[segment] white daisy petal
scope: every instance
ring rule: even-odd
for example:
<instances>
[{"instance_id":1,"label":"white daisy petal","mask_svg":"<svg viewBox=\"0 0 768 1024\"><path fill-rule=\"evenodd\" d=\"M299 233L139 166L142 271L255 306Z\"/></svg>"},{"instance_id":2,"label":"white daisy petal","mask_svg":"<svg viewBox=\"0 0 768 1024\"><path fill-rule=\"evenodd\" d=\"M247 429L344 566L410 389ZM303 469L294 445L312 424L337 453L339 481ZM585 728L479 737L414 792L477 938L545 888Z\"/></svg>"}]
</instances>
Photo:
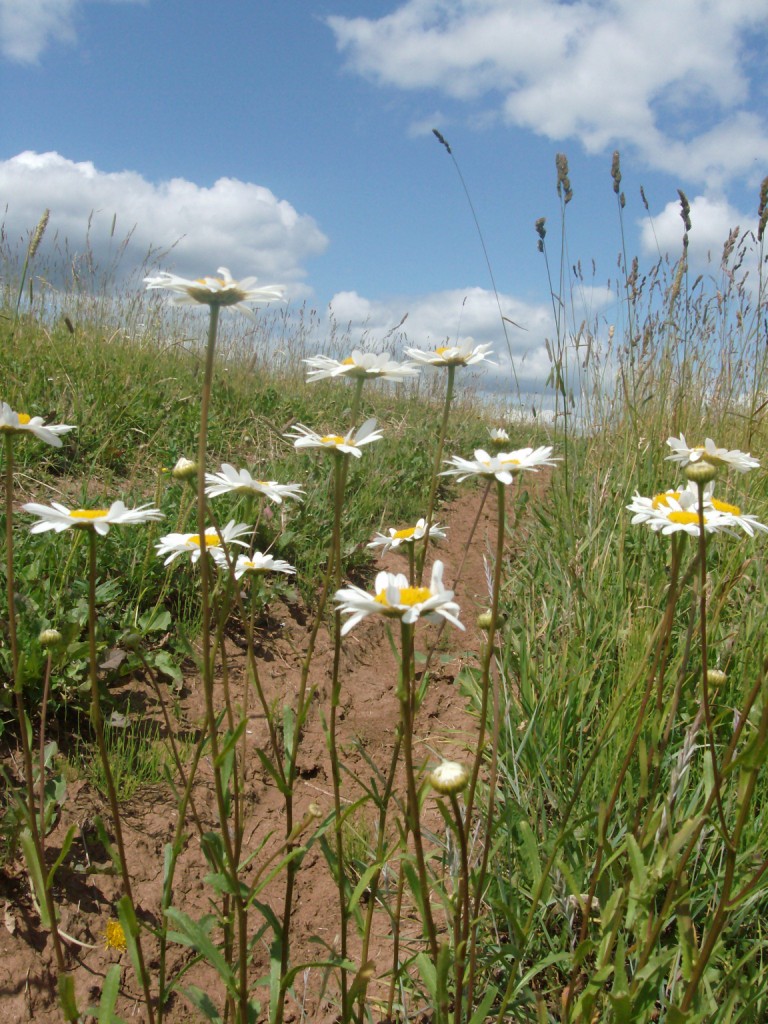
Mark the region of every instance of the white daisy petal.
<instances>
[{"instance_id":1,"label":"white daisy petal","mask_svg":"<svg viewBox=\"0 0 768 1024\"><path fill-rule=\"evenodd\" d=\"M672 449L672 454L667 457L667 461L679 463L684 467L691 463L705 461L717 467L725 466L732 468L738 472L743 473L759 467L760 463L749 454L736 449L732 450L717 447L711 438L706 438L704 446L689 447L683 434L678 437L669 437L666 443Z\"/></svg>"},{"instance_id":2,"label":"white daisy petal","mask_svg":"<svg viewBox=\"0 0 768 1024\"><path fill-rule=\"evenodd\" d=\"M350 617L341 629L344 636L368 614L379 614L411 624L422 618L432 622L439 622L442 617L463 631L464 627L458 618L460 608L453 600L453 591L444 589L442 582L443 565L438 560L433 567L430 587L411 587L405 575L382 572L376 575L374 596L355 586L341 589L333 596L339 611Z\"/></svg>"},{"instance_id":3,"label":"white daisy petal","mask_svg":"<svg viewBox=\"0 0 768 1024\"><path fill-rule=\"evenodd\" d=\"M31 532L36 534L52 530L58 533L70 528L91 529L101 535L105 535L112 525L133 525L163 519L163 513L147 504L129 510L122 501L116 501L107 509L71 509L55 501L50 507L32 502L21 506L23 510L38 517L38 521L32 525Z\"/></svg>"},{"instance_id":4,"label":"white daisy petal","mask_svg":"<svg viewBox=\"0 0 768 1024\"><path fill-rule=\"evenodd\" d=\"M295 448L320 448L352 455L357 458L361 458L360 446L382 439L383 431L375 429L376 419L368 419L357 431L351 430L345 435L331 434L321 435L301 424L297 424L291 433L285 435L288 439L293 440Z\"/></svg>"},{"instance_id":5,"label":"white daisy petal","mask_svg":"<svg viewBox=\"0 0 768 1024\"><path fill-rule=\"evenodd\" d=\"M251 532L253 528L245 524L235 524L233 519L220 532L213 526L206 527L204 536L206 551L216 562L226 561L222 545L227 546L235 544L246 548L248 544L238 538ZM201 552L201 536L196 533L172 533L161 538L155 546L159 557L166 555L164 564L169 564L181 554L189 553L193 564L199 560Z\"/></svg>"},{"instance_id":6,"label":"white daisy petal","mask_svg":"<svg viewBox=\"0 0 768 1024\"><path fill-rule=\"evenodd\" d=\"M303 491L298 484L280 484L275 481L257 480L245 469L238 470L228 463L223 463L219 473L205 473L206 484L205 493L210 498L229 493L249 494L266 497L279 505L285 498L302 499Z\"/></svg>"},{"instance_id":7,"label":"white daisy petal","mask_svg":"<svg viewBox=\"0 0 768 1024\"><path fill-rule=\"evenodd\" d=\"M389 535L377 533L374 539L367 545L370 549L380 547L383 554L404 544L414 543L424 538L426 531L426 522L425 518L420 518L415 526L397 530L389 527ZM430 540L440 540L445 538L446 534L444 530L440 528L439 524L432 524L429 531Z\"/></svg>"},{"instance_id":8,"label":"white daisy petal","mask_svg":"<svg viewBox=\"0 0 768 1024\"><path fill-rule=\"evenodd\" d=\"M468 460L455 456L445 462L450 467L439 475L456 475L459 482L471 476L494 478L508 486L519 473L527 470L538 471L538 467L544 465L554 465L559 459L551 454L553 450L551 446L543 446L535 449L529 447L511 452L492 455L480 448L474 452L475 460Z\"/></svg>"},{"instance_id":9,"label":"white daisy petal","mask_svg":"<svg viewBox=\"0 0 768 1024\"><path fill-rule=\"evenodd\" d=\"M474 365L484 361L490 365L497 365L487 358L492 349L491 344L481 344L473 347L465 346L441 346L432 351L425 351L413 348L406 348L404 353L415 362L435 366L463 366Z\"/></svg>"},{"instance_id":10,"label":"white daisy petal","mask_svg":"<svg viewBox=\"0 0 768 1024\"><path fill-rule=\"evenodd\" d=\"M391 359L387 354L365 353L355 349L350 356L340 361L324 355L314 356L303 360L309 368L307 380L313 382L324 379L340 377L363 378L376 378L395 382L418 375L419 370L413 362L399 363Z\"/></svg>"},{"instance_id":11,"label":"white daisy petal","mask_svg":"<svg viewBox=\"0 0 768 1024\"><path fill-rule=\"evenodd\" d=\"M259 288L255 287L256 278L249 277L237 282L226 267L219 267L217 273L219 277L205 277L192 281L167 272L143 279L147 289L166 289L173 293L172 300L175 304L199 304L211 306L232 306L251 318L255 316L247 304L281 301L284 297L284 290L282 286L269 285Z\"/></svg>"},{"instance_id":12,"label":"white daisy petal","mask_svg":"<svg viewBox=\"0 0 768 1024\"><path fill-rule=\"evenodd\" d=\"M62 443L59 436L75 429L74 425L60 424L46 424L41 416L31 417L29 414L13 411L8 403L3 400L0 404L0 433L26 433L31 434L55 447L61 447Z\"/></svg>"}]
</instances>

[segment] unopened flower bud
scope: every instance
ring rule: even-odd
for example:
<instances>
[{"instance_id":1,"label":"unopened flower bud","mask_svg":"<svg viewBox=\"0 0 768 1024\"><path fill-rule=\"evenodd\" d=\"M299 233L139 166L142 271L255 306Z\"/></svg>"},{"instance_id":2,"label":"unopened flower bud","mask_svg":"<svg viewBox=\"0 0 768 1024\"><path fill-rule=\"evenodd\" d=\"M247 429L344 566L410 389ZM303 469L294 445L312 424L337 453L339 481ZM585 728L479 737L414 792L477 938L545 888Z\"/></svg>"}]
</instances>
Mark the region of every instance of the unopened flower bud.
<instances>
[{"instance_id":1,"label":"unopened flower bud","mask_svg":"<svg viewBox=\"0 0 768 1024\"><path fill-rule=\"evenodd\" d=\"M56 646L62 641L62 634L57 630L53 628L49 628L41 631L38 638L40 645L44 648L48 648Z\"/></svg>"},{"instance_id":2,"label":"unopened flower bud","mask_svg":"<svg viewBox=\"0 0 768 1024\"><path fill-rule=\"evenodd\" d=\"M708 685L717 688L725 684L727 680L727 676L726 673L718 669L708 669L707 676Z\"/></svg>"},{"instance_id":3,"label":"unopened flower bud","mask_svg":"<svg viewBox=\"0 0 768 1024\"><path fill-rule=\"evenodd\" d=\"M691 481L700 484L704 484L713 480L717 475L717 467L709 462L702 460L703 461L691 462L686 465L684 471L687 478Z\"/></svg>"},{"instance_id":4,"label":"unopened flower bud","mask_svg":"<svg viewBox=\"0 0 768 1024\"><path fill-rule=\"evenodd\" d=\"M439 793L445 795L453 795L465 789L469 781L469 774L466 768L458 762L444 761L428 774L428 783Z\"/></svg>"},{"instance_id":5,"label":"unopened flower bud","mask_svg":"<svg viewBox=\"0 0 768 1024\"><path fill-rule=\"evenodd\" d=\"M196 477L198 473L198 467L197 463L184 457L180 457L171 471L171 478L182 481L187 481Z\"/></svg>"},{"instance_id":6,"label":"unopened flower bud","mask_svg":"<svg viewBox=\"0 0 768 1024\"><path fill-rule=\"evenodd\" d=\"M478 628L486 631L490 630L493 620L491 609L489 609L477 616L476 624ZM497 614L495 622L495 628L497 629L501 628L506 620L506 616L502 614Z\"/></svg>"}]
</instances>

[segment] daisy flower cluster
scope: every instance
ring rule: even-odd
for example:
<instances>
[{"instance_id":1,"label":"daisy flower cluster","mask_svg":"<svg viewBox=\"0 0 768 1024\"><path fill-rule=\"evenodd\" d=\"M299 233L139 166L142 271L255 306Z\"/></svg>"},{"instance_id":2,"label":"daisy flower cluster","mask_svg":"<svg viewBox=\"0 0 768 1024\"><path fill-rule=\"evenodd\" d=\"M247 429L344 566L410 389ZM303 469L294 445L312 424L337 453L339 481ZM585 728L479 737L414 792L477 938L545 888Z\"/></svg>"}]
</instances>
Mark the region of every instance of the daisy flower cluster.
<instances>
[{"instance_id":1,"label":"daisy flower cluster","mask_svg":"<svg viewBox=\"0 0 768 1024\"><path fill-rule=\"evenodd\" d=\"M739 506L720 500L714 496L715 479L700 483L691 478L684 488L668 490L647 498L636 493L627 508L632 514L632 524L646 524L652 531L666 535L680 532L699 537L702 518L705 535L721 532L737 536L739 529L751 537L760 532L768 532L768 527L759 521L755 515L743 512ZM679 438L670 437L667 442L673 453L666 460L680 464L684 469L704 465L716 469L728 467L743 473L759 466L759 462L747 453L717 447L709 437L704 446L689 448L682 434Z\"/></svg>"}]
</instances>

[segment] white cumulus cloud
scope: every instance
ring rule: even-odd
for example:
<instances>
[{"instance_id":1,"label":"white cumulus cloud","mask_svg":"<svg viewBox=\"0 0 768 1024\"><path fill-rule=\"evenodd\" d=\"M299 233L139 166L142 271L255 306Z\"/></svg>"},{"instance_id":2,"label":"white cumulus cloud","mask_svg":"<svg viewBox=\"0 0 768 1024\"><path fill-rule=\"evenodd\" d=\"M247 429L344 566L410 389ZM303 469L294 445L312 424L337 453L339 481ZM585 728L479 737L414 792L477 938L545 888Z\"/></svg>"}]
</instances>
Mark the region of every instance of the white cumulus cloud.
<instances>
[{"instance_id":1,"label":"white cumulus cloud","mask_svg":"<svg viewBox=\"0 0 768 1024\"><path fill-rule=\"evenodd\" d=\"M669 170L711 186L753 171L754 161L768 161L768 134L759 78L768 12L768 0L642 0L442 0L404 0L393 12L377 19L336 17L327 19L350 69L379 83L405 89L431 89L457 100L491 102L508 122L555 140L577 138L589 153L627 144L654 169Z\"/></svg>"},{"instance_id":2,"label":"white cumulus cloud","mask_svg":"<svg viewBox=\"0 0 768 1024\"><path fill-rule=\"evenodd\" d=\"M53 42L72 44L77 40L76 25L77 17L84 5L82 0L0 0L0 53L7 58L22 63L35 63L46 48ZM143 2L143 0L109 0L109 2Z\"/></svg>"},{"instance_id":3,"label":"white cumulus cloud","mask_svg":"<svg viewBox=\"0 0 768 1024\"><path fill-rule=\"evenodd\" d=\"M43 245L55 243L69 252L83 251L87 244L94 253L96 266L108 267L120 241L132 234L121 270L139 266L149 252L169 252L161 267L194 278L215 271L218 266L227 265L235 276L257 275L264 283L284 283L293 297L306 294L304 262L324 251L329 241L310 216L298 213L289 202L278 198L266 187L232 178L221 178L208 188L181 178L153 184L134 171L104 172L88 161L75 162L54 152L40 154L28 151L0 163L0 195L5 203L4 228L8 240L24 239L46 209L50 209L50 220Z\"/></svg>"},{"instance_id":4,"label":"white cumulus cloud","mask_svg":"<svg viewBox=\"0 0 768 1024\"><path fill-rule=\"evenodd\" d=\"M688 233L688 259L691 266L699 270L711 262L719 266L724 246L732 230L739 229L739 235L749 230L757 230L757 220L755 216L740 212L725 199L699 195L689 200L691 229ZM643 252L650 256L658 255L659 251L670 254L673 258L682 254L683 238L685 226L681 217L681 205L679 201L670 201L660 213L641 223L641 244Z\"/></svg>"},{"instance_id":5,"label":"white cumulus cloud","mask_svg":"<svg viewBox=\"0 0 768 1024\"><path fill-rule=\"evenodd\" d=\"M498 302L493 292L478 286L405 297L395 297L382 300L365 298L354 291L339 292L331 299L330 308L335 321L347 331L353 344L361 343L372 351L390 351L400 356L404 345L430 350L445 344L477 345L492 343L496 368L488 367L482 372L482 386L489 391L508 391L541 392L550 368L545 339L553 337L554 329L551 306L527 304L510 295L500 294ZM508 348L500 315L514 323L507 323Z\"/></svg>"}]
</instances>

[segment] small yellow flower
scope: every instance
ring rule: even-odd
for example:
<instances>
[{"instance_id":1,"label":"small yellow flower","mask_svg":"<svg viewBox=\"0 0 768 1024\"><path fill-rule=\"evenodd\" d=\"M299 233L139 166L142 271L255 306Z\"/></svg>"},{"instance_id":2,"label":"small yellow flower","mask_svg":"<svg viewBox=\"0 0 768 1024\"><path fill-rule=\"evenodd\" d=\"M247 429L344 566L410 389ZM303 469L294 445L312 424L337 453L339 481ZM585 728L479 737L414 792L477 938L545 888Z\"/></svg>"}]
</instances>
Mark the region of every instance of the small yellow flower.
<instances>
[{"instance_id":1,"label":"small yellow flower","mask_svg":"<svg viewBox=\"0 0 768 1024\"><path fill-rule=\"evenodd\" d=\"M108 950L115 950L121 953L126 951L127 947L127 943L125 933L123 928L119 921L115 919L111 919L106 923L105 934L105 948Z\"/></svg>"}]
</instances>

